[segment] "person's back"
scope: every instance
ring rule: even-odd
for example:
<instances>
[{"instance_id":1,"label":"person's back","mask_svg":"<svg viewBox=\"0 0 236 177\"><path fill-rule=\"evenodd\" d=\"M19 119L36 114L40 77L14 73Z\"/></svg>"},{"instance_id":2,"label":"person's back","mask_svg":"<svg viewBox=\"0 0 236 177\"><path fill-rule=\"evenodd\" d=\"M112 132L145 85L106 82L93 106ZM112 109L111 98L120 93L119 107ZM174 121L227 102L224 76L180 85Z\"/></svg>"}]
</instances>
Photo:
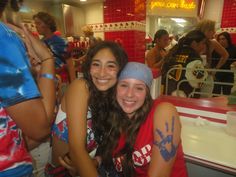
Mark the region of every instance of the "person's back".
<instances>
[{"instance_id":1,"label":"person's back","mask_svg":"<svg viewBox=\"0 0 236 177\"><path fill-rule=\"evenodd\" d=\"M20 177L32 173L32 163L31 156L28 154L22 134L23 132L27 138L29 136L33 139L40 139L49 133L49 123L44 123L38 118L42 115L36 115L34 121L39 124L35 126L35 132L30 127L26 127L30 124L30 118L32 121L32 113L28 108L27 102L34 107L30 107L33 111L35 110L35 114L41 114L35 108L38 106L38 110L41 111L43 105L36 104L36 100L40 95L39 91L31 74L29 67L30 66L25 49L24 45L16 34L16 33L0 22L0 45L2 46L0 52L0 76L5 79L0 81L0 114L1 120L0 125L0 139L1 145L0 152L1 156L0 161L0 176L11 176ZM49 95L51 92L49 89L48 91Z\"/></svg>"},{"instance_id":2,"label":"person's back","mask_svg":"<svg viewBox=\"0 0 236 177\"><path fill-rule=\"evenodd\" d=\"M54 34L54 35L49 38L42 39L45 43L50 49L54 55L55 59L55 66L58 70L58 68L62 68L65 64L66 50L67 46L67 42L62 38Z\"/></svg>"},{"instance_id":3,"label":"person's back","mask_svg":"<svg viewBox=\"0 0 236 177\"><path fill-rule=\"evenodd\" d=\"M26 149L25 144L21 136L21 131L6 111L5 107L8 107L24 100L31 96L39 96L39 92L38 92L30 73L27 68L24 67L26 63L23 43L22 43L14 32L2 23L0 21L0 45L2 46L0 52L0 72L1 78L5 78L4 80L2 79L0 83L0 114L1 120L0 127L0 140L1 144L0 153L2 157L0 159L0 176L9 176L12 174L18 173L20 175L26 174L32 170L32 165L31 158ZM11 170L5 170L12 166L13 163L16 166ZM20 71L25 74L17 74ZM11 87L9 87L9 83L12 83ZM15 79L14 83L13 84L12 79ZM32 87L26 87L27 84ZM30 89L32 95L29 94ZM11 65L14 63L14 66ZM18 163L21 162L22 164Z\"/></svg>"},{"instance_id":4,"label":"person's back","mask_svg":"<svg viewBox=\"0 0 236 177\"><path fill-rule=\"evenodd\" d=\"M200 84L199 80L203 81L206 77L206 72L200 70L196 71L197 68L203 69L202 59L199 54L203 49L205 44L205 35L197 30L195 30L190 32L184 37L180 40L178 44L170 51L169 55L166 56L165 61L163 65L162 72L162 83L167 90L164 92L170 95L184 96L188 97L191 92L195 89L200 89ZM167 76L167 73L171 69L172 70ZM168 83L165 81L168 76ZM198 97L200 95L194 95L194 97ZM179 85L178 89L178 83L183 82ZM183 80L188 80L184 82ZM172 68L176 68L177 69L172 69ZM187 68L185 69L182 68Z\"/></svg>"},{"instance_id":5,"label":"person's back","mask_svg":"<svg viewBox=\"0 0 236 177\"><path fill-rule=\"evenodd\" d=\"M31 176L33 170L31 157L27 151L34 146L36 146L48 137L50 130L50 124L53 113L55 100L54 77L54 59L49 51L41 42L34 38L24 26L14 26L15 22L13 18L7 26L2 22L0 22L0 78L2 78L0 82L0 141L1 145L0 152L1 156L0 161L0 176L3 177L12 176L16 177ZM39 77L34 79L31 73L31 68L28 56L32 56L32 51L37 58L37 62L41 63L39 74ZM3 12L8 2L7 0L0 2L0 17L2 17ZM17 0L12 0L10 5L13 5L15 11L19 11L18 2ZM24 44L16 33L16 32L26 39ZM7 13L13 13L9 8ZM29 50L27 54L25 44ZM41 99L41 94L44 99Z\"/></svg>"},{"instance_id":6,"label":"person's back","mask_svg":"<svg viewBox=\"0 0 236 177\"><path fill-rule=\"evenodd\" d=\"M167 74L168 73L164 73L163 76L163 80L164 86L166 83L166 78L167 76L168 78L168 90L165 90L165 94L166 92L169 96L170 95L175 91L178 89L177 86L179 82L185 79L187 79L186 76L186 70L182 69L183 68L187 68L190 66L189 63L199 60L201 61L201 60L200 56L195 53L192 49L188 47L184 47L178 54L176 54L172 61L167 64L164 64L163 69L167 71L168 71L173 68L177 68L169 72L168 77ZM179 90L184 90L185 96L187 96L193 91L193 87L187 82L182 82L184 83L180 84ZM195 79L193 76L192 78L188 78L193 80ZM196 65L198 64L197 62Z\"/></svg>"}]
</instances>

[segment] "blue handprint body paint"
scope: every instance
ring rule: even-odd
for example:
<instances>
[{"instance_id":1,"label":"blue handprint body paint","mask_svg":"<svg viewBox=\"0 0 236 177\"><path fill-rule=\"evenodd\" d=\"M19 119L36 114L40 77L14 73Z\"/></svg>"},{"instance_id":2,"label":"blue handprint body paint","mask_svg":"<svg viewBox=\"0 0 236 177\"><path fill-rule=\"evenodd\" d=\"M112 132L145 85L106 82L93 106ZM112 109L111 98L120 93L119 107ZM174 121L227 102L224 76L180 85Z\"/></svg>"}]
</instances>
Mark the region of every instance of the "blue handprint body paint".
<instances>
[{"instance_id":1,"label":"blue handprint body paint","mask_svg":"<svg viewBox=\"0 0 236 177\"><path fill-rule=\"evenodd\" d=\"M174 115L172 118L171 128L171 132L169 134L169 125L166 121L165 125L165 129L166 128L164 133L159 129L157 129L155 130L157 135L160 137L161 141L159 142L155 140L154 141L154 145L156 145L160 151L161 154L165 161L168 161L174 157L176 153L177 149L177 145L174 145L173 140L173 135L175 122ZM167 147L170 145L171 146L169 151Z\"/></svg>"}]
</instances>

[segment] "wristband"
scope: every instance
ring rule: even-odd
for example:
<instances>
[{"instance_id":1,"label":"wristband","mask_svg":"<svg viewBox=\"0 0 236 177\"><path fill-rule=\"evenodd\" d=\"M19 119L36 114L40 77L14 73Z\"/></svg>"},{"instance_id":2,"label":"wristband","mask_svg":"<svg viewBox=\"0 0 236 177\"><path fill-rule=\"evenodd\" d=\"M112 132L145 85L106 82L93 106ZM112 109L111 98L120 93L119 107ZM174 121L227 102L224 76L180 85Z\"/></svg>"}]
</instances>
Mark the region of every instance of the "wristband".
<instances>
[{"instance_id":1,"label":"wristband","mask_svg":"<svg viewBox=\"0 0 236 177\"><path fill-rule=\"evenodd\" d=\"M46 78L52 80L57 81L57 80L54 76L53 74L45 73L44 74L40 74L40 78Z\"/></svg>"}]
</instances>

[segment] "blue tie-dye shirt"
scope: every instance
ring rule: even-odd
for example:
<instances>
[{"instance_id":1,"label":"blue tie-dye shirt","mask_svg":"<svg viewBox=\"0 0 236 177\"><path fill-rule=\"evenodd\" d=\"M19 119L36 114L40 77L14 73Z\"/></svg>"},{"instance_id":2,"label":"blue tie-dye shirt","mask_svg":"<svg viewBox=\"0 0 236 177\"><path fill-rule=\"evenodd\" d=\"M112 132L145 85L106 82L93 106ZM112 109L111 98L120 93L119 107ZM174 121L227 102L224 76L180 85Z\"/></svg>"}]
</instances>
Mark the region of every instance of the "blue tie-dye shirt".
<instances>
[{"instance_id":1,"label":"blue tie-dye shirt","mask_svg":"<svg viewBox=\"0 0 236 177\"><path fill-rule=\"evenodd\" d=\"M67 46L67 42L63 39L60 37L56 35L53 35L52 37L45 39L43 39L43 40L50 49L52 52L55 58L55 67L58 68L62 68L65 63L65 61L63 59L66 53Z\"/></svg>"},{"instance_id":2,"label":"blue tie-dye shirt","mask_svg":"<svg viewBox=\"0 0 236 177\"><path fill-rule=\"evenodd\" d=\"M0 89L0 155L0 177L12 176L17 177L23 176L32 173L32 165L31 158L26 149L25 144L21 136L22 132L8 114L5 108L16 104L32 98L39 97L40 95L39 91L30 71L30 66L25 47L24 45L15 32L14 32L2 23L0 21Z\"/></svg>"}]
</instances>

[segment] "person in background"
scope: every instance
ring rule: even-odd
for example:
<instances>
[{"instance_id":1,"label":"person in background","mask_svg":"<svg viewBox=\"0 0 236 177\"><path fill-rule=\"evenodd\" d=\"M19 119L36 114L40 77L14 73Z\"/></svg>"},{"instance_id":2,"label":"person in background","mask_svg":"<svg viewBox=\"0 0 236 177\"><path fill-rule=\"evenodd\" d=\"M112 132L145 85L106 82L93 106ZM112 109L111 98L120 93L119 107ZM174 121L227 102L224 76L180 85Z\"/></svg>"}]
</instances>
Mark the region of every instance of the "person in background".
<instances>
[{"instance_id":1,"label":"person in background","mask_svg":"<svg viewBox=\"0 0 236 177\"><path fill-rule=\"evenodd\" d=\"M164 59L167 53L165 49L169 44L169 35L167 31L163 29L159 29L155 34L153 43L155 43L155 46L149 51L148 52L146 56L146 62L148 66L148 67L157 69L161 69Z\"/></svg>"},{"instance_id":2,"label":"person in background","mask_svg":"<svg viewBox=\"0 0 236 177\"><path fill-rule=\"evenodd\" d=\"M220 55L220 58L216 66L215 65L215 69L220 69L224 64L228 58L229 56L228 52L214 39L215 31L215 21L204 19L197 24L195 29L198 30L199 30L204 33L207 38L205 53L204 51L202 54L206 54L207 63L207 67L209 68L211 67L212 59L212 52L214 51ZM214 75L215 73L216 72L211 73Z\"/></svg>"},{"instance_id":3,"label":"person in background","mask_svg":"<svg viewBox=\"0 0 236 177\"><path fill-rule=\"evenodd\" d=\"M176 109L172 104L158 101L158 99L153 102L150 93L150 89L153 77L150 69L144 64L133 62L129 62L121 72L116 89L116 94L113 100L113 107L110 111L109 119L110 125L110 130L105 133L102 144L100 145L101 157L104 166L114 163L116 170L119 172L120 176L129 177L153 177L164 177L187 177L187 172L184 160L181 142L181 123Z\"/></svg>"},{"instance_id":4,"label":"person in background","mask_svg":"<svg viewBox=\"0 0 236 177\"><path fill-rule=\"evenodd\" d=\"M174 34L170 34L169 36L170 44L164 49L167 51L168 51L172 48L178 43L175 38Z\"/></svg>"},{"instance_id":5,"label":"person in background","mask_svg":"<svg viewBox=\"0 0 236 177\"><path fill-rule=\"evenodd\" d=\"M223 48L225 48L229 55L229 57L226 61L224 65L223 64L221 68L218 69L223 69L230 70L231 68L231 64L235 63L236 66L236 48L232 43L231 37L229 33L227 32L223 32L217 35L217 40ZM221 82L232 83L234 82L234 77L233 73L231 73L217 72L215 76L217 82ZM213 92L217 94L221 94L221 93L225 95L229 95L231 92L232 85L222 85L216 84L215 83ZM220 55L217 52L213 51L212 58L216 60L213 60L212 63L212 68L215 68L219 59L220 59Z\"/></svg>"},{"instance_id":6,"label":"person in background","mask_svg":"<svg viewBox=\"0 0 236 177\"><path fill-rule=\"evenodd\" d=\"M188 97L199 97L199 95L190 95L194 90L199 92L202 82L207 78L207 72L202 70L198 70L199 68L204 70L204 66L200 54L205 48L207 38L201 31L197 30L193 30L188 33L184 37L180 38L178 44L170 50L168 54L165 58L162 70L162 84L164 85L165 93L169 95ZM179 90L177 87L180 82L183 82L179 86ZM167 76L167 73L171 69L172 70ZM168 77L168 83L165 81ZM181 80L188 80L184 82ZM171 68L177 68L174 70ZM186 70L182 69L186 67Z\"/></svg>"},{"instance_id":7,"label":"person in background","mask_svg":"<svg viewBox=\"0 0 236 177\"><path fill-rule=\"evenodd\" d=\"M76 76L72 58L69 57L67 51L67 43L64 39L57 35L55 33L57 29L56 24L54 17L49 14L45 12L39 12L33 16L33 19L35 23L36 28L39 34L43 36L42 41L46 44L53 54L56 59L55 61L56 73L60 76L64 83L68 83L76 78Z\"/></svg>"},{"instance_id":8,"label":"person in background","mask_svg":"<svg viewBox=\"0 0 236 177\"><path fill-rule=\"evenodd\" d=\"M27 150L32 148L31 143L39 143L47 139L50 133L50 126L53 116L55 104L55 90L54 77L55 73L54 62L54 57L42 43L42 42L34 38L27 29L21 26L22 29L18 30L18 27L11 24L7 24L12 28L7 27L5 21L0 23L0 79L1 77L0 86L0 144L1 142L0 152L1 156L0 161L0 176L3 177L9 176L20 177L24 177L33 176L32 173L33 168L32 164L32 160ZM11 29L16 29L21 32L21 37L25 39L27 48L32 48L37 56L37 59L41 64L39 76L35 81L31 73L31 68L27 51L24 44L16 32ZM17 0L0 0L0 16L2 17L4 10L8 3L12 6L14 11L18 11L20 7ZM12 22L15 24L14 18ZM26 148L26 141L28 145Z\"/></svg>"},{"instance_id":9,"label":"person in background","mask_svg":"<svg viewBox=\"0 0 236 177\"><path fill-rule=\"evenodd\" d=\"M93 46L97 41L97 39L98 38L94 37L94 33L92 28L88 25L84 26L82 28L83 33L85 38L89 38L89 46Z\"/></svg>"},{"instance_id":10,"label":"person in background","mask_svg":"<svg viewBox=\"0 0 236 177\"><path fill-rule=\"evenodd\" d=\"M88 155L94 156L97 146L102 140L102 133L107 130L106 119L110 119L107 114L110 109L111 98L112 98L114 87L117 81L117 76L127 62L127 56L124 50L116 43L108 41L102 41L92 46L86 55L86 59L82 66L82 70L84 75L84 78L73 81L66 92L62 100L59 111L52 129L53 138L52 141L52 161L46 169L47 176L51 176L58 175L59 171L63 174L67 173L60 165L58 157L62 157L68 152L76 169L81 177L97 177L98 173L94 162L98 163Z\"/></svg>"}]
</instances>

